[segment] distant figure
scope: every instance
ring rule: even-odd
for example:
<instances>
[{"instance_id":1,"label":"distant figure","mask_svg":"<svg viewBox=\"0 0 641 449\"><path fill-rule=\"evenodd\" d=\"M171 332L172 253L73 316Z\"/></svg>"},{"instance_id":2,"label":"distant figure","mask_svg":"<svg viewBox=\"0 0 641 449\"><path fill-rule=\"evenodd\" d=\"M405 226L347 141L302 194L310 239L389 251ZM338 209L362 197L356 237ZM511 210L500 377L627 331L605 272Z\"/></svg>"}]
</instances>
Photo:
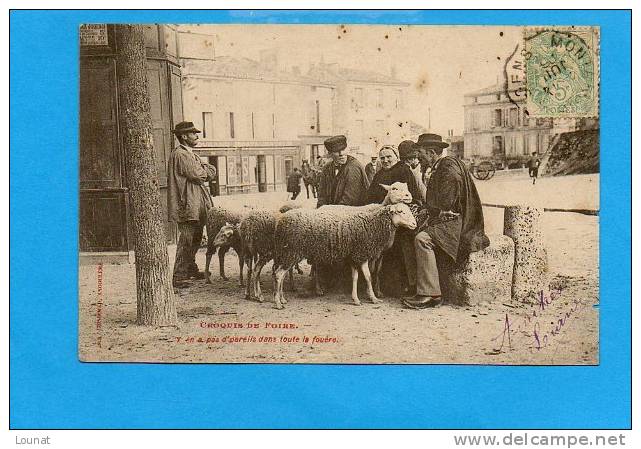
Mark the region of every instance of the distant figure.
<instances>
[{"instance_id":1,"label":"distant figure","mask_svg":"<svg viewBox=\"0 0 641 449\"><path fill-rule=\"evenodd\" d=\"M291 192L293 194L291 200L295 200L300 193L301 189L300 184L301 179L303 176L298 168L294 168L293 172L289 176L287 180L287 192Z\"/></svg>"},{"instance_id":2,"label":"distant figure","mask_svg":"<svg viewBox=\"0 0 641 449\"><path fill-rule=\"evenodd\" d=\"M365 170L368 180L369 184L371 185L373 178L377 171L377 165L376 165L378 157L377 155L372 155L371 157L371 161L365 166Z\"/></svg>"},{"instance_id":3,"label":"distant figure","mask_svg":"<svg viewBox=\"0 0 641 449\"><path fill-rule=\"evenodd\" d=\"M325 165L325 161L323 157L319 155L316 159L316 167L318 170L322 170L323 166Z\"/></svg>"},{"instance_id":4,"label":"distant figure","mask_svg":"<svg viewBox=\"0 0 641 449\"><path fill-rule=\"evenodd\" d=\"M313 197L316 198L317 196L317 187L318 171L311 167L308 161L304 160L302 164L302 172L303 182L305 186L307 198L309 199L309 188L311 185Z\"/></svg>"},{"instance_id":5,"label":"distant figure","mask_svg":"<svg viewBox=\"0 0 641 449\"><path fill-rule=\"evenodd\" d=\"M529 175L533 180L533 186L536 182L536 180L538 176L538 171L540 164L540 160L537 156L537 152L533 152L531 157L528 161L528 167Z\"/></svg>"}]
</instances>

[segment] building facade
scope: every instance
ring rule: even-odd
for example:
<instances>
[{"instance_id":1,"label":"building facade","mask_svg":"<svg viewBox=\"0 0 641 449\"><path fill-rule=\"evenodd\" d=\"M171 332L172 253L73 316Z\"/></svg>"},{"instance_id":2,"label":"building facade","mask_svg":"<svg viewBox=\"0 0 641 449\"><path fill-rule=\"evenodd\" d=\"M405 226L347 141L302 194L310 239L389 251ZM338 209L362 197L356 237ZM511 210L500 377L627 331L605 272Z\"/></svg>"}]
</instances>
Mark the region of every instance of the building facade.
<instances>
[{"instance_id":1,"label":"building facade","mask_svg":"<svg viewBox=\"0 0 641 449\"><path fill-rule=\"evenodd\" d=\"M506 93L504 86L500 84L466 94L464 98L464 159L491 159L504 165L521 164L530 156L532 152L543 153L547 151L554 125L552 119L529 118L525 111L526 101L523 95L519 96L514 94L521 86L517 83L510 87L510 98Z\"/></svg>"},{"instance_id":2,"label":"building facade","mask_svg":"<svg viewBox=\"0 0 641 449\"><path fill-rule=\"evenodd\" d=\"M116 65L116 53L118 46L112 25L94 24L81 26L80 33L80 201L79 245L81 252L102 252L126 254L133 246L129 230L130 218L129 195L125 169L126 148L122 146L118 95L120 78ZM181 72L177 57L177 31L171 26L144 25L148 84L151 109L153 139L167 241L175 240L175 226L169 223L167 217L166 197L167 179L166 173L167 159L175 143L171 131L176 123L182 120L182 103Z\"/></svg>"},{"instance_id":3,"label":"building facade","mask_svg":"<svg viewBox=\"0 0 641 449\"><path fill-rule=\"evenodd\" d=\"M371 155L376 153L382 145L389 144L395 145L412 134L413 130L408 120L406 103L408 83L399 80L394 77L370 71L352 69L341 67L337 64L320 62L311 66L306 75L335 86L335 95L333 105L333 114L336 134L343 134L347 136L349 149L352 155L364 162L369 160Z\"/></svg>"},{"instance_id":4,"label":"building facade","mask_svg":"<svg viewBox=\"0 0 641 449\"><path fill-rule=\"evenodd\" d=\"M333 135L332 103L336 92L333 86L296 73L279 70L274 52L265 52L260 61L240 57L218 56L212 59L191 58L189 54L181 54L182 64L184 115L203 131L196 153L217 167L218 183L212 187L212 194L219 195L247 192L285 190L287 177L295 167L300 167L303 159L313 160L319 153L325 139Z\"/></svg>"}]
</instances>

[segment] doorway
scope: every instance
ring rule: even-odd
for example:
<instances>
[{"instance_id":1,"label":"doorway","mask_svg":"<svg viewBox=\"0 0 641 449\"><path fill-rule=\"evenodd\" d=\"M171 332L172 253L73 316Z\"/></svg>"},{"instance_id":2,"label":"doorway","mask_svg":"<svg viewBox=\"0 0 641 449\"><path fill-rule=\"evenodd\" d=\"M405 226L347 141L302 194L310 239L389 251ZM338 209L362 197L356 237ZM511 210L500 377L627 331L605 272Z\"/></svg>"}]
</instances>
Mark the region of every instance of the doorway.
<instances>
[{"instance_id":1,"label":"doorway","mask_svg":"<svg viewBox=\"0 0 641 449\"><path fill-rule=\"evenodd\" d=\"M266 173L266 163L264 155L257 155L257 172L258 188L259 192L267 192Z\"/></svg>"}]
</instances>

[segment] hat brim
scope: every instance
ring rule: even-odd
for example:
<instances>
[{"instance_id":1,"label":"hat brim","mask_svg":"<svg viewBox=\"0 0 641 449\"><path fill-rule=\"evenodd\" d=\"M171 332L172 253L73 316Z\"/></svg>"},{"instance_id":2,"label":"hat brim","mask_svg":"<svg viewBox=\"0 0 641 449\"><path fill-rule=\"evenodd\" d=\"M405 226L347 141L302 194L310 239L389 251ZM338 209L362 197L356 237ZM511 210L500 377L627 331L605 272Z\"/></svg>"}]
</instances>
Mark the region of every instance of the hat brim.
<instances>
[{"instance_id":1,"label":"hat brim","mask_svg":"<svg viewBox=\"0 0 641 449\"><path fill-rule=\"evenodd\" d=\"M345 150L347 147L346 143L345 145L332 146L331 148L326 147L327 152L332 153L333 153Z\"/></svg>"},{"instance_id":2,"label":"hat brim","mask_svg":"<svg viewBox=\"0 0 641 449\"><path fill-rule=\"evenodd\" d=\"M173 133L177 135L189 133L202 133L202 131L194 127L195 128L191 128L179 130L173 130Z\"/></svg>"},{"instance_id":3,"label":"hat brim","mask_svg":"<svg viewBox=\"0 0 641 449\"><path fill-rule=\"evenodd\" d=\"M431 141L427 142L421 143L416 143L414 144L415 148L422 148L426 149L435 148L446 148L450 146L449 143L440 141Z\"/></svg>"}]
</instances>

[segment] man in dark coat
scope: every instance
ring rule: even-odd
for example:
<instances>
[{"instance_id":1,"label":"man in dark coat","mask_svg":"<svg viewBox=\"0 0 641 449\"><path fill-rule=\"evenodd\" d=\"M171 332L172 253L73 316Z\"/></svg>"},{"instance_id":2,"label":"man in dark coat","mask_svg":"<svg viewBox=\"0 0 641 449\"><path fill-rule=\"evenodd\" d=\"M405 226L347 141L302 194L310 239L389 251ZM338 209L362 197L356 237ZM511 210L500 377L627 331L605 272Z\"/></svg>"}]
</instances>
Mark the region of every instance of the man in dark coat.
<instances>
[{"instance_id":1,"label":"man in dark coat","mask_svg":"<svg viewBox=\"0 0 641 449\"><path fill-rule=\"evenodd\" d=\"M216 173L214 167L203 162L191 149L197 145L199 130L195 128L192 122L181 122L175 126L174 132L180 144L171 152L168 162L168 172L167 197L169 220L177 223L179 232L173 276L173 286L178 287L183 287L189 278L204 278L204 273L200 272L195 262L195 256L200 246L207 217L207 211L212 203L211 197L204 185L205 181L215 181Z\"/></svg>"},{"instance_id":2,"label":"man in dark coat","mask_svg":"<svg viewBox=\"0 0 641 449\"><path fill-rule=\"evenodd\" d=\"M413 300L405 300L404 304L411 308L420 309L439 305L441 301L441 293L434 249L438 248L455 263L463 263L471 252L479 251L489 246L489 240L484 231L484 222L481 201L471 176L461 160L448 156L443 150L449 145L442 141L442 137L435 134L424 134L419 137L416 147L423 147L432 166L432 174L428 183L425 206L429 214L429 218L421 228L415 238L415 244L417 267L417 294Z\"/></svg>"},{"instance_id":3,"label":"man in dark coat","mask_svg":"<svg viewBox=\"0 0 641 449\"><path fill-rule=\"evenodd\" d=\"M368 179L368 181L371 185L373 178L377 171L377 165L376 165L378 157L376 155L372 155L371 160L370 162L366 164L365 169L366 174Z\"/></svg>"},{"instance_id":4,"label":"man in dark coat","mask_svg":"<svg viewBox=\"0 0 641 449\"><path fill-rule=\"evenodd\" d=\"M533 152L531 157L528 161L528 169L529 175L533 180L533 186L536 182L536 180L538 176L538 172L540 163L540 159L537 156L537 152Z\"/></svg>"},{"instance_id":5,"label":"man in dark coat","mask_svg":"<svg viewBox=\"0 0 641 449\"><path fill-rule=\"evenodd\" d=\"M287 180L287 191L293 194L291 200L295 200L300 193L301 189L300 184L301 179L303 176L301 172L300 172L298 168L294 168L293 172L289 176Z\"/></svg>"},{"instance_id":6,"label":"man in dark coat","mask_svg":"<svg viewBox=\"0 0 641 449\"><path fill-rule=\"evenodd\" d=\"M324 165L320 178L318 194L317 208L326 205L342 205L359 206L365 204L367 190L369 186L364 168L355 158L347 155L345 151L347 146L346 137L341 135L329 138L323 142L332 161Z\"/></svg>"}]
</instances>

